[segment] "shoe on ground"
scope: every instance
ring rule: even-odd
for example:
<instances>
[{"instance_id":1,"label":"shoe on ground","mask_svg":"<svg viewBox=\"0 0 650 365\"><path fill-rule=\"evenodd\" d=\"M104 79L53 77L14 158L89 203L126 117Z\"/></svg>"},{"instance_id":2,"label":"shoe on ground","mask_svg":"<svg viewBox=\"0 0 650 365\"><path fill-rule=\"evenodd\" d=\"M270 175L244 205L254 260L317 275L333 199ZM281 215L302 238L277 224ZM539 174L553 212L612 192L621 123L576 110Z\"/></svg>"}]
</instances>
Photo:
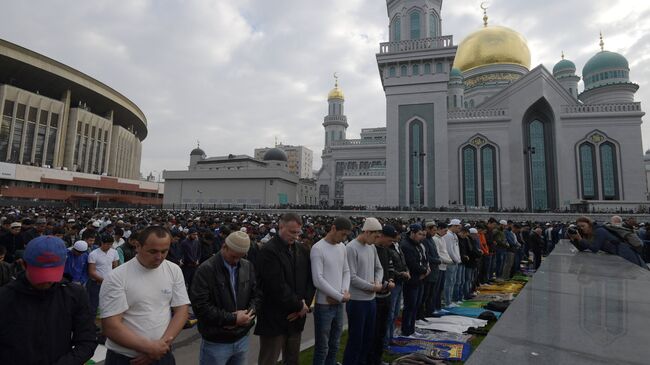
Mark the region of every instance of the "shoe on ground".
<instances>
[{"instance_id":1,"label":"shoe on ground","mask_svg":"<svg viewBox=\"0 0 650 365\"><path fill-rule=\"evenodd\" d=\"M447 307L452 308L460 306L454 302L452 302L452 303L447 306Z\"/></svg>"}]
</instances>

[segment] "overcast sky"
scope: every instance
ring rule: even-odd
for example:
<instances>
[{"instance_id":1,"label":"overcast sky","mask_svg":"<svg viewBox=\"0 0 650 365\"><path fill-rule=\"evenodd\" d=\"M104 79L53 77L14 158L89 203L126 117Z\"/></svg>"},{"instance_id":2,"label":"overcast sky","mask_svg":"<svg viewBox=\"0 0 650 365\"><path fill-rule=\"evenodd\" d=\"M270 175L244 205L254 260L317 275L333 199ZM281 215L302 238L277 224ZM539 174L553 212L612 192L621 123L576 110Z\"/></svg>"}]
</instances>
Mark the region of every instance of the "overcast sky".
<instances>
[{"instance_id":1,"label":"overcast sky","mask_svg":"<svg viewBox=\"0 0 650 365\"><path fill-rule=\"evenodd\" d=\"M357 138L361 128L385 126L385 100L375 60L378 44L388 39L388 20L385 0L54 0L45 1L4 1L0 37L45 55L79 70L113 87L136 103L147 116L149 133L143 144L141 172L146 176L149 172L185 168L198 139L208 156L232 154L253 154L254 147L273 146L276 137L283 144L306 145L314 151L314 167L319 167L324 138L322 120L327 111L326 97L333 84L332 73L338 72L346 100L346 112L349 124L348 138ZM623 54L630 63L632 81L641 85L636 97L648 112L650 103L650 1L635 0L492 0L488 12L490 24L507 26L520 32L528 41L532 57L532 68L543 63L550 71L562 52L577 65L579 75L586 61L599 50L598 32L603 30L605 49ZM483 24L479 0L445 0L442 9L443 33L453 35L455 45ZM650 147L650 125L643 124L644 149Z\"/></svg>"}]
</instances>

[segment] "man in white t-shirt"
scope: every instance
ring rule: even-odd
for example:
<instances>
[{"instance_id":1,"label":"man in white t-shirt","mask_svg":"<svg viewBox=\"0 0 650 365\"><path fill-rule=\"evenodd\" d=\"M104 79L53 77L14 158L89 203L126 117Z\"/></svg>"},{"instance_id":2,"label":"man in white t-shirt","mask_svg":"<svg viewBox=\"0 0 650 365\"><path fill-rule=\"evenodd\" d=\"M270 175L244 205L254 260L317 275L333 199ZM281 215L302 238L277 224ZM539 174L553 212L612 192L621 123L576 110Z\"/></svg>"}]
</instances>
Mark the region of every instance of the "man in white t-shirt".
<instances>
[{"instance_id":1,"label":"man in white t-shirt","mask_svg":"<svg viewBox=\"0 0 650 365\"><path fill-rule=\"evenodd\" d=\"M99 247L91 252L88 257L88 269L89 279L86 286L89 297L91 314L94 316L96 315L99 302L99 294L102 283L119 263L119 256L116 250L112 248L113 241L112 237L104 237L103 241Z\"/></svg>"},{"instance_id":2,"label":"man in white t-shirt","mask_svg":"<svg viewBox=\"0 0 650 365\"><path fill-rule=\"evenodd\" d=\"M100 309L107 350L105 365L142 365L157 364L161 365L176 364L170 347L182 329L188 318L189 299L185 286L182 271L177 265L165 259L171 243L171 234L165 227L151 226L142 231L139 237L136 257L115 269L101 287L100 298Z\"/></svg>"}]
</instances>

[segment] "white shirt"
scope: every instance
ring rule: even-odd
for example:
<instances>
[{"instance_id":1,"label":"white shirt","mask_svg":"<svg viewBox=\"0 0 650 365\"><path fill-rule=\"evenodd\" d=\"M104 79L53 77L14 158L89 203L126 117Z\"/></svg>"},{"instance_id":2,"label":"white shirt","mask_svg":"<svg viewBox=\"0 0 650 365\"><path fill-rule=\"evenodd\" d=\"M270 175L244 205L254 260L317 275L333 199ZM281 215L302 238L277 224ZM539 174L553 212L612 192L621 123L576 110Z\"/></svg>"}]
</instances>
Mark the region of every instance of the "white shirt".
<instances>
[{"instance_id":1,"label":"white shirt","mask_svg":"<svg viewBox=\"0 0 650 365\"><path fill-rule=\"evenodd\" d=\"M121 237L119 241L114 241L112 248L116 249L120 246L125 243L124 239L122 238Z\"/></svg>"},{"instance_id":2,"label":"white shirt","mask_svg":"<svg viewBox=\"0 0 650 365\"><path fill-rule=\"evenodd\" d=\"M445 242L448 254L454 263L459 264L461 263L461 259L459 249L459 243L458 238L454 232L448 231L446 235L442 238Z\"/></svg>"},{"instance_id":3,"label":"white shirt","mask_svg":"<svg viewBox=\"0 0 650 365\"><path fill-rule=\"evenodd\" d=\"M341 302L343 297L344 292L349 290L350 280L350 273L347 261L347 256L346 247L342 243L332 244L321 238L311 249L310 254L313 284L318 289L315 303L322 304L330 304L326 301L328 296Z\"/></svg>"},{"instance_id":4,"label":"white shirt","mask_svg":"<svg viewBox=\"0 0 650 365\"><path fill-rule=\"evenodd\" d=\"M88 263L91 263L95 264L97 273L102 279L106 279L113 270L112 266L114 261L119 261L119 254L115 249L111 248L106 252L102 251L99 247L90 253L88 257Z\"/></svg>"},{"instance_id":5,"label":"white shirt","mask_svg":"<svg viewBox=\"0 0 650 365\"><path fill-rule=\"evenodd\" d=\"M171 318L170 308L190 304L189 298L185 286L182 272L179 266L165 259L158 268L150 269L143 267L136 257L115 269L111 275L102 284L99 297L100 317L105 318L122 314L123 322L127 327L140 336L153 340L160 339L169 325ZM138 356L137 352L119 345L107 338L106 347L113 351L129 357Z\"/></svg>"},{"instance_id":6,"label":"white shirt","mask_svg":"<svg viewBox=\"0 0 650 365\"><path fill-rule=\"evenodd\" d=\"M442 264L439 264L439 270L446 271L446 264L453 264L453 261L449 255L447 251L446 244L444 241L443 237L436 234L433 238L433 241L436 247L439 256Z\"/></svg>"}]
</instances>

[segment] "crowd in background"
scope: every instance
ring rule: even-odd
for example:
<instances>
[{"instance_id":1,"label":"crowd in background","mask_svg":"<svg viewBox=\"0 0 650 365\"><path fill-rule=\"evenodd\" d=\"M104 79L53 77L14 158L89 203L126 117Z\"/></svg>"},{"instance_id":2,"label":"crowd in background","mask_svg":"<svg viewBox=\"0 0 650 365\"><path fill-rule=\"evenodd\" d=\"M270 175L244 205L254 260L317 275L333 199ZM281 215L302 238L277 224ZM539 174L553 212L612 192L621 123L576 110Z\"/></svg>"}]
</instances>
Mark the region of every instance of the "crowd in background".
<instances>
[{"instance_id":1,"label":"crowd in background","mask_svg":"<svg viewBox=\"0 0 650 365\"><path fill-rule=\"evenodd\" d=\"M614 215L609 222L596 223L584 216L573 222L516 222L491 218L485 221L463 221L452 217L443 221L427 221L422 219L346 217L284 215L229 211L223 212L155 210L88 210L8 207L0 210L0 287L21 280L34 286L35 267L53 267L29 259L45 257L42 251L29 253L31 241L52 248L59 242L65 249L59 262L67 286L81 287L88 301L88 317L94 319L99 309L112 363L172 363L171 344L175 335L143 348L125 347L123 321L129 325L130 300L148 300L129 291L128 280L135 280L126 272L167 272L152 280L156 283L169 281L171 289L162 288L174 314L167 328L160 329L160 335L169 336L184 318L183 306L191 305L202 336L201 363L244 363L251 329L260 337L259 364L274 364L281 354L287 363L296 363L306 314L313 312L316 327L314 364L333 364L343 325L343 312L347 313L349 329L344 364L372 363L381 365L381 356L397 331L404 336L417 336L415 320L440 315L442 308L457 306L461 300L472 298L480 284L509 279L522 270L536 270L560 240L566 238L579 250L614 254L646 269L650 231L641 223ZM7 339L0 334L0 349ZM395 328L396 320L401 317L401 328ZM34 273L25 275L24 270L31 267ZM52 364L56 359L38 358ZM57 241L45 240L47 236L57 237Z\"/></svg>"}]
</instances>

